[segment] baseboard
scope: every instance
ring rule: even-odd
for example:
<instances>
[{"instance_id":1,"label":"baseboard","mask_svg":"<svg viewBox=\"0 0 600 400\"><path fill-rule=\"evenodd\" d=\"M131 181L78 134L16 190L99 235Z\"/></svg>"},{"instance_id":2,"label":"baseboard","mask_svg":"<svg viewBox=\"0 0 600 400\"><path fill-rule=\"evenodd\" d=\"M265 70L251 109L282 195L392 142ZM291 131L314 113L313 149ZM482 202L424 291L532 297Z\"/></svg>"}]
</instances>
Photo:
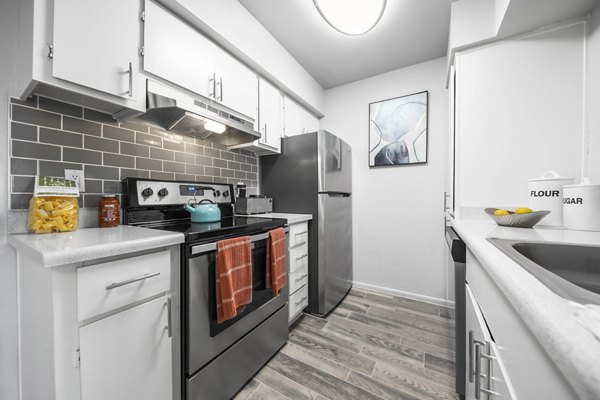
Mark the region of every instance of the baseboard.
<instances>
[{"instance_id":1,"label":"baseboard","mask_svg":"<svg viewBox=\"0 0 600 400\"><path fill-rule=\"evenodd\" d=\"M454 301L447 300L410 292L384 287L354 281L352 285L356 288L374 291L387 294L408 298L437 305L454 308Z\"/></svg>"}]
</instances>

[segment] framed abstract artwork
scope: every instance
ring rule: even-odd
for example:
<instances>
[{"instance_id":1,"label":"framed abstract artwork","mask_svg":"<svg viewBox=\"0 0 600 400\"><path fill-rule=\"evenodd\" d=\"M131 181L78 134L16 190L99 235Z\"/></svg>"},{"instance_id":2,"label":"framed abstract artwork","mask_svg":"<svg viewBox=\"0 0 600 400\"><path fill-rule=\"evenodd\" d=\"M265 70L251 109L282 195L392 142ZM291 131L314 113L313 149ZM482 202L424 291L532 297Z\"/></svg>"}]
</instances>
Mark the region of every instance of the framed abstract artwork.
<instances>
[{"instance_id":1,"label":"framed abstract artwork","mask_svg":"<svg viewBox=\"0 0 600 400\"><path fill-rule=\"evenodd\" d=\"M428 91L427 91L375 102L369 104L369 167L401 165L422 164L427 163Z\"/></svg>"}]
</instances>

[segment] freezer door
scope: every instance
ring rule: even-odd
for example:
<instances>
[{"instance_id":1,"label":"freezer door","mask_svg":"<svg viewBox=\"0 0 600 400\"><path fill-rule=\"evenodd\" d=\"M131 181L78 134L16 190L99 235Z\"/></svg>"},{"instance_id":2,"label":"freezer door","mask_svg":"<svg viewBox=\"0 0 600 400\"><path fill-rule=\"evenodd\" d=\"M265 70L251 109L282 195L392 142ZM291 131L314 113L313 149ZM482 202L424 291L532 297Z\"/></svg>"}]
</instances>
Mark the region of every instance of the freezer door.
<instances>
[{"instance_id":1,"label":"freezer door","mask_svg":"<svg viewBox=\"0 0 600 400\"><path fill-rule=\"evenodd\" d=\"M318 192L333 192L352 193L351 170L351 147L345 142L336 136L326 131L319 131L317 134L318 158Z\"/></svg>"},{"instance_id":2,"label":"freezer door","mask_svg":"<svg viewBox=\"0 0 600 400\"><path fill-rule=\"evenodd\" d=\"M352 196L335 193L325 193L319 194L318 225L318 266L318 293L318 313L324 315L331 311L342 299L351 287L353 278L352 267Z\"/></svg>"}]
</instances>

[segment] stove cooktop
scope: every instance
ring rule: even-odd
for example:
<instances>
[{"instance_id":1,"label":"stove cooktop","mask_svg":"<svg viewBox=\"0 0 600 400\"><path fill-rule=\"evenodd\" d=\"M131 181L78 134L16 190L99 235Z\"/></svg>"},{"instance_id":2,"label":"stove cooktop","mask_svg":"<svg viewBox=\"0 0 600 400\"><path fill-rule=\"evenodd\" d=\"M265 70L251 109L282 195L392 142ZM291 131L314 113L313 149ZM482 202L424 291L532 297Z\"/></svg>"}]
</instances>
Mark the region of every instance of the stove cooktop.
<instances>
[{"instance_id":1,"label":"stove cooktop","mask_svg":"<svg viewBox=\"0 0 600 400\"><path fill-rule=\"evenodd\" d=\"M189 220L169 221L162 221L154 223L147 223L142 226L147 228L165 230L183 233L186 238L186 243L196 243L235 236L239 236L256 233L262 231L284 226L287 221L283 219L257 218L249 217L234 216L230 217L224 217L220 221L211 223L193 223Z\"/></svg>"}]
</instances>

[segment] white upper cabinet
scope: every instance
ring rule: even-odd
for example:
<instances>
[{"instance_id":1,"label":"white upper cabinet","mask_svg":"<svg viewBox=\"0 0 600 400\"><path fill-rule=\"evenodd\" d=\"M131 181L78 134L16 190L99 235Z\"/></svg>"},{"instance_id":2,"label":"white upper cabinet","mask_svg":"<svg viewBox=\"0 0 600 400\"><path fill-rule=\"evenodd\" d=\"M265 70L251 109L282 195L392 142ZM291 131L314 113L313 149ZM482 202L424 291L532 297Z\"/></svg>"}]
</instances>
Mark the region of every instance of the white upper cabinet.
<instances>
[{"instance_id":1,"label":"white upper cabinet","mask_svg":"<svg viewBox=\"0 0 600 400\"><path fill-rule=\"evenodd\" d=\"M261 134L260 142L275 149L280 152L280 140L283 134L283 98L279 90L267 82L261 79L259 93L259 130Z\"/></svg>"},{"instance_id":2,"label":"white upper cabinet","mask_svg":"<svg viewBox=\"0 0 600 400\"><path fill-rule=\"evenodd\" d=\"M249 117L256 121L258 117L258 77L256 74L220 48L216 48L215 55L215 81L216 90L214 99L231 109Z\"/></svg>"},{"instance_id":3,"label":"white upper cabinet","mask_svg":"<svg viewBox=\"0 0 600 400\"><path fill-rule=\"evenodd\" d=\"M139 68L139 22L140 2L133 0L124 1L118 0L54 0L54 17L53 66L52 73L55 77L130 100L135 101L138 90L143 89L137 87Z\"/></svg>"},{"instance_id":4,"label":"white upper cabinet","mask_svg":"<svg viewBox=\"0 0 600 400\"><path fill-rule=\"evenodd\" d=\"M256 121L258 114L258 78L256 74L194 29L150 0L145 0L144 48L144 70L150 73L209 99L220 103L234 111Z\"/></svg>"},{"instance_id":5,"label":"white upper cabinet","mask_svg":"<svg viewBox=\"0 0 600 400\"><path fill-rule=\"evenodd\" d=\"M284 97L284 136L292 136L319 130L319 120L313 115L293 101L287 97Z\"/></svg>"},{"instance_id":6,"label":"white upper cabinet","mask_svg":"<svg viewBox=\"0 0 600 400\"><path fill-rule=\"evenodd\" d=\"M143 69L148 72L203 96L212 98L215 91L215 66L214 57L215 45L199 33L153 2L145 1L144 52Z\"/></svg>"},{"instance_id":7,"label":"white upper cabinet","mask_svg":"<svg viewBox=\"0 0 600 400\"><path fill-rule=\"evenodd\" d=\"M18 63L20 70L18 85L22 98L37 94L70 102L75 102L110 113L116 113L124 109L145 112L145 80L141 74L140 61L140 20L141 0L120 1L116 0L95 1L91 0L55 0L51 1L34 1L30 7L23 7L20 16L20 26L31 30L22 36L18 50Z\"/></svg>"}]
</instances>

